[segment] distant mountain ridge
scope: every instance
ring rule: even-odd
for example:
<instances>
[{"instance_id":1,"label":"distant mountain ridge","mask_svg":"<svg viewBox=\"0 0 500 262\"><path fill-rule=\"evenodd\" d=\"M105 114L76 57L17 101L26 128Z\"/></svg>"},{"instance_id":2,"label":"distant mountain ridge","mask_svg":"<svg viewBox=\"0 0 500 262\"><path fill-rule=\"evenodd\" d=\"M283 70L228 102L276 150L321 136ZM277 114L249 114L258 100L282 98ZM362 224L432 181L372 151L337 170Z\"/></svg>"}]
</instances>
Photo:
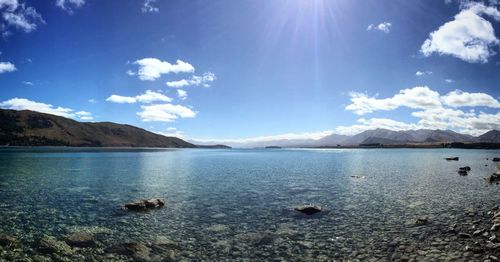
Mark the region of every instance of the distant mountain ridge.
<instances>
[{"instance_id":1,"label":"distant mountain ridge","mask_svg":"<svg viewBox=\"0 0 500 262\"><path fill-rule=\"evenodd\" d=\"M425 129L401 131L396 131L385 129L374 129L365 131L342 140L337 140L335 144L345 146L354 146L362 144L387 144L385 145L398 144L425 143L445 143L458 142L462 143L473 142L477 142L500 143L500 131L496 130L492 130L480 136L476 137L466 134L461 134L451 130L435 130ZM331 138L338 138L338 135L334 134L318 140L319 141L326 141ZM334 146L330 144L326 144L323 146Z\"/></svg>"},{"instance_id":2,"label":"distant mountain ridge","mask_svg":"<svg viewBox=\"0 0 500 262\"><path fill-rule=\"evenodd\" d=\"M26 110L21 111L0 109L0 145L9 146L80 146L111 147L153 147L176 148L193 148L198 146L175 137L168 137L150 132L140 128L129 125L118 124L109 122L80 122L59 116Z\"/></svg>"}]
</instances>

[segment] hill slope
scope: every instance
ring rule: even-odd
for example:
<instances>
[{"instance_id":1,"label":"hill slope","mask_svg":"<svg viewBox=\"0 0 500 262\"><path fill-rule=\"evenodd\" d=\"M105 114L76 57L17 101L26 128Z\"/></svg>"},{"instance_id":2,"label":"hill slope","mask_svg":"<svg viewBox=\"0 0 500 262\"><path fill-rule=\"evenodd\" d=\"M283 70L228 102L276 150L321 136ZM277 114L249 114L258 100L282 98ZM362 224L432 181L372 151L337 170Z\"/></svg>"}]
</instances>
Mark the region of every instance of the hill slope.
<instances>
[{"instance_id":1,"label":"hill slope","mask_svg":"<svg viewBox=\"0 0 500 262\"><path fill-rule=\"evenodd\" d=\"M26 110L20 111L0 109L0 145L21 146L75 146L118 147L169 147L173 148L196 147L195 145L175 137L168 137L160 135L129 125L125 125L108 122L90 123L84 123L58 116Z\"/></svg>"},{"instance_id":2,"label":"hill slope","mask_svg":"<svg viewBox=\"0 0 500 262\"><path fill-rule=\"evenodd\" d=\"M500 142L500 131L498 130L491 130L487 132L479 136L478 136L476 140L479 142Z\"/></svg>"}]
</instances>

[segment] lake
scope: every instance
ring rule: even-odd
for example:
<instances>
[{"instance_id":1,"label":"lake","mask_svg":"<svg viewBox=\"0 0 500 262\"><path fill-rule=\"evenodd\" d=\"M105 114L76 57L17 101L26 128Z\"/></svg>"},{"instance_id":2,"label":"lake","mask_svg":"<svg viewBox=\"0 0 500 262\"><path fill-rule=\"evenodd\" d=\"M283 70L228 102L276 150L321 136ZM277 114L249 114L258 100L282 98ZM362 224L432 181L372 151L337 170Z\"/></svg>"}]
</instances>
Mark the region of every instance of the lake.
<instances>
[{"instance_id":1,"label":"lake","mask_svg":"<svg viewBox=\"0 0 500 262\"><path fill-rule=\"evenodd\" d=\"M90 258L97 260L242 260L303 260L326 261L334 259L384 260L412 258L423 259L450 259L483 260L483 254L463 254L467 242L448 230L453 223L471 225L499 202L499 185L489 185L483 178L496 171L496 165L490 158L500 156L500 150L418 149L211 149L127 149L68 149L43 148L39 149L0 149L0 233L15 237L18 243L16 248L0 247L0 260L16 260L28 258L80 261ZM95 241L95 246L61 251L40 250L39 239L49 236L55 241L64 241L69 234L82 232L91 234ZM121 205L135 200L162 196L166 201L165 207L147 212L133 212L122 210ZM304 204L320 205L324 211L310 216L296 212L293 208ZM116 252L108 248L125 243L139 243L123 252ZM467 176L458 176L457 169L468 165L472 169ZM416 226L415 219L427 217L429 224ZM450 156L460 156L460 161L445 161Z\"/></svg>"}]
</instances>

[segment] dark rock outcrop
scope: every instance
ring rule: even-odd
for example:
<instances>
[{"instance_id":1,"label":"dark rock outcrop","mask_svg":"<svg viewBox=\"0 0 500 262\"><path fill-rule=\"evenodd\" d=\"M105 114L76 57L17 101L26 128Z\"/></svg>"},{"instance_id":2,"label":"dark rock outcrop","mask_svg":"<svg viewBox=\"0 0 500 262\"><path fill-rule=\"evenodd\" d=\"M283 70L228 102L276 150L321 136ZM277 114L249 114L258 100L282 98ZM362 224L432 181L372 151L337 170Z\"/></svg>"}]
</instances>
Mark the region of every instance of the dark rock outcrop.
<instances>
[{"instance_id":1,"label":"dark rock outcrop","mask_svg":"<svg viewBox=\"0 0 500 262\"><path fill-rule=\"evenodd\" d=\"M445 158L447 161L458 161L459 159L459 157L449 157Z\"/></svg>"}]
</instances>

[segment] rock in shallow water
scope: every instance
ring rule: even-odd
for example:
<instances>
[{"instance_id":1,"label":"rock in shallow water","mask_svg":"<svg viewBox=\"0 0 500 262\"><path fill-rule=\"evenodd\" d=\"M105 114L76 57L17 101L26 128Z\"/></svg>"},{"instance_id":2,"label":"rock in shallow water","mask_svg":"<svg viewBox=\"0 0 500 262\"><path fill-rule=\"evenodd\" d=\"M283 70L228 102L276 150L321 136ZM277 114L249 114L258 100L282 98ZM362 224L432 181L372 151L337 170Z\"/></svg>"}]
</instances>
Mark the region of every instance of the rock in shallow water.
<instances>
[{"instance_id":1,"label":"rock in shallow water","mask_svg":"<svg viewBox=\"0 0 500 262\"><path fill-rule=\"evenodd\" d=\"M0 234L0 246L7 247L13 247L17 245L17 239L14 237L4 234Z\"/></svg>"},{"instance_id":2,"label":"rock in shallow water","mask_svg":"<svg viewBox=\"0 0 500 262\"><path fill-rule=\"evenodd\" d=\"M459 157L449 157L445 158L447 161L458 161L459 159Z\"/></svg>"},{"instance_id":3,"label":"rock in shallow water","mask_svg":"<svg viewBox=\"0 0 500 262\"><path fill-rule=\"evenodd\" d=\"M500 172L497 172L487 177L486 180L490 183L491 183L495 182L500 181Z\"/></svg>"},{"instance_id":4,"label":"rock in shallow water","mask_svg":"<svg viewBox=\"0 0 500 262\"><path fill-rule=\"evenodd\" d=\"M105 250L108 253L113 253L130 257L134 259L136 261L149 261L150 259L150 249L144 245L140 243L130 242L131 243L126 243L120 244L110 247Z\"/></svg>"},{"instance_id":5,"label":"rock in shallow water","mask_svg":"<svg viewBox=\"0 0 500 262\"><path fill-rule=\"evenodd\" d=\"M296 207L295 210L301 213L303 213L307 215L312 215L322 211L322 209L320 206L314 205L304 205L302 206Z\"/></svg>"},{"instance_id":6,"label":"rock in shallow water","mask_svg":"<svg viewBox=\"0 0 500 262\"><path fill-rule=\"evenodd\" d=\"M78 233L74 233L68 236L66 240L66 243L72 246L81 247L91 247L96 245L94 244L96 244L92 235L88 233L82 232Z\"/></svg>"},{"instance_id":7,"label":"rock in shallow water","mask_svg":"<svg viewBox=\"0 0 500 262\"><path fill-rule=\"evenodd\" d=\"M417 218L415 222L416 225L424 225L428 223L428 218Z\"/></svg>"},{"instance_id":8,"label":"rock in shallow water","mask_svg":"<svg viewBox=\"0 0 500 262\"><path fill-rule=\"evenodd\" d=\"M146 199L132 202L124 205L125 209L127 209L133 211L143 211L160 208L164 206L165 204L165 199L161 198L155 198L153 199Z\"/></svg>"},{"instance_id":9,"label":"rock in shallow water","mask_svg":"<svg viewBox=\"0 0 500 262\"><path fill-rule=\"evenodd\" d=\"M64 242L48 236L43 236L39 241L38 245L38 249L41 253L54 254L71 255L72 251L71 247Z\"/></svg>"}]
</instances>

